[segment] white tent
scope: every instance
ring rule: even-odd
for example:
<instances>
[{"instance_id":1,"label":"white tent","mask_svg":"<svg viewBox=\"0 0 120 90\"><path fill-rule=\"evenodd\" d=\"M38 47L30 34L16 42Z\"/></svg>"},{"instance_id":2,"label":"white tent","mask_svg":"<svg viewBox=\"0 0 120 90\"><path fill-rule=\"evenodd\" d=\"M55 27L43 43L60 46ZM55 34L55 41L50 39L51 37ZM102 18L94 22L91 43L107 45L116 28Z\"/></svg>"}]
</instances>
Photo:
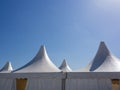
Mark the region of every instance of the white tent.
<instances>
[{"instance_id":1,"label":"white tent","mask_svg":"<svg viewBox=\"0 0 120 90\"><path fill-rule=\"evenodd\" d=\"M3 67L0 71L0 73L11 73L9 72L13 71L13 69L11 64L12 63L8 61Z\"/></svg>"},{"instance_id":2,"label":"white tent","mask_svg":"<svg viewBox=\"0 0 120 90\"><path fill-rule=\"evenodd\" d=\"M68 72L72 71L68 64L67 65L67 61L64 59L60 67L58 68L60 69L64 72Z\"/></svg>"},{"instance_id":3,"label":"white tent","mask_svg":"<svg viewBox=\"0 0 120 90\"><path fill-rule=\"evenodd\" d=\"M61 90L62 86L61 88L62 84L62 79L64 76L60 69L57 68L52 62L49 58L47 54L46 50L44 46L41 46L41 47L38 53L37 54L29 63L22 67L14 71L14 74L17 79L16 80L16 89L21 87L21 84L19 84L19 83L23 82L22 83L24 83L23 88L25 88L27 90ZM21 79L22 78L24 79ZM18 81L18 84L17 83Z\"/></svg>"},{"instance_id":4,"label":"white tent","mask_svg":"<svg viewBox=\"0 0 120 90\"><path fill-rule=\"evenodd\" d=\"M117 58L112 54L111 53L106 46L104 42L101 42L99 48L95 57L93 60L87 67L83 69L79 69L78 71L72 72L70 73L69 71L67 74L66 86L66 90L120 90L120 83L119 85L120 79L119 81L120 77L120 60ZM115 88L117 89L112 89Z\"/></svg>"},{"instance_id":5,"label":"white tent","mask_svg":"<svg viewBox=\"0 0 120 90\"><path fill-rule=\"evenodd\" d=\"M89 66L90 66L90 70L89 68L90 71L101 72L120 72L120 59L119 59L112 54L111 53L106 46L104 42L101 42L99 48L95 57L92 62Z\"/></svg>"}]
</instances>

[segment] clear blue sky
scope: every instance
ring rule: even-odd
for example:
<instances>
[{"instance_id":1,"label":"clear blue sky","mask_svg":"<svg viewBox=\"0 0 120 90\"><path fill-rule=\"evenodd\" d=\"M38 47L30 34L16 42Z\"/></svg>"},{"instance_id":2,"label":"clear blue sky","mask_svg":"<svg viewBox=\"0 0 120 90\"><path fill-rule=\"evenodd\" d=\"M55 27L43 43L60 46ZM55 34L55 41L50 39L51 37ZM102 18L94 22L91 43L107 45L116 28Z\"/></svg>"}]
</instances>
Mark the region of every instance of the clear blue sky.
<instances>
[{"instance_id":1,"label":"clear blue sky","mask_svg":"<svg viewBox=\"0 0 120 90\"><path fill-rule=\"evenodd\" d=\"M35 56L39 49L41 45L45 45L49 56L55 65L59 66L63 60L64 59L66 59L72 69L77 69L86 66L94 57L98 47L100 41L105 41L105 42L110 50L118 57L120 57L120 1L118 0L0 0L0 67L1 69L6 62L7 61L11 61L12 64L14 69L20 67L28 62Z\"/></svg>"}]
</instances>

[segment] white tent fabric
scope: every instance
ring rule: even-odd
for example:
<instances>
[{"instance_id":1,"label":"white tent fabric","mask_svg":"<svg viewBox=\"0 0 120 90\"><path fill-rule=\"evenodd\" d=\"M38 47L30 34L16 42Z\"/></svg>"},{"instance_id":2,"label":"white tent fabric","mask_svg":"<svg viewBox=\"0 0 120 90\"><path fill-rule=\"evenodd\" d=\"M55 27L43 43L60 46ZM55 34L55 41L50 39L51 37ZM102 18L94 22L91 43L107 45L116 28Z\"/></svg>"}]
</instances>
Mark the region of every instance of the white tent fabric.
<instances>
[{"instance_id":1,"label":"white tent fabric","mask_svg":"<svg viewBox=\"0 0 120 90\"><path fill-rule=\"evenodd\" d=\"M64 59L60 67L58 68L60 69L64 72L71 72L72 70L67 63L68 62Z\"/></svg>"},{"instance_id":2,"label":"white tent fabric","mask_svg":"<svg viewBox=\"0 0 120 90\"><path fill-rule=\"evenodd\" d=\"M112 90L112 84L110 80L111 79L91 79L87 78L89 79L85 78L87 79L67 79L66 83L67 81L66 86L66 90Z\"/></svg>"},{"instance_id":3,"label":"white tent fabric","mask_svg":"<svg viewBox=\"0 0 120 90\"><path fill-rule=\"evenodd\" d=\"M61 86L62 84L61 80L57 79L51 79L43 78L45 79L33 78L29 78L28 81L26 88L26 90L61 90Z\"/></svg>"},{"instance_id":4,"label":"white tent fabric","mask_svg":"<svg viewBox=\"0 0 120 90\"><path fill-rule=\"evenodd\" d=\"M13 87L13 79L9 78L5 77L7 78L0 78L0 89L3 90L14 90Z\"/></svg>"},{"instance_id":5,"label":"white tent fabric","mask_svg":"<svg viewBox=\"0 0 120 90\"><path fill-rule=\"evenodd\" d=\"M0 71L0 73L11 73L9 72L13 71L13 69L11 63L12 62L7 62Z\"/></svg>"},{"instance_id":6,"label":"white tent fabric","mask_svg":"<svg viewBox=\"0 0 120 90\"><path fill-rule=\"evenodd\" d=\"M120 70L120 59L119 59L112 54L111 53L106 46L104 42L101 42L98 50L95 57L91 63L85 68L77 70L79 73L79 71L82 72L87 72L91 71L100 72L119 72Z\"/></svg>"},{"instance_id":7,"label":"white tent fabric","mask_svg":"<svg viewBox=\"0 0 120 90\"><path fill-rule=\"evenodd\" d=\"M20 79L24 78L22 79L27 79L27 83L26 88L25 90L62 90L62 79L65 78L65 73L57 72L50 72L48 73L0 73L0 89L1 90L1 88L3 88L2 90L16 90L17 86L16 88L16 79Z\"/></svg>"},{"instance_id":8,"label":"white tent fabric","mask_svg":"<svg viewBox=\"0 0 120 90\"><path fill-rule=\"evenodd\" d=\"M29 63L22 67L17 70L15 70L15 73L24 73L25 71L25 73L29 72L27 73L40 72L60 72L60 71L52 62L49 58L46 51L45 46L41 46L41 47L38 53L37 54Z\"/></svg>"}]
</instances>

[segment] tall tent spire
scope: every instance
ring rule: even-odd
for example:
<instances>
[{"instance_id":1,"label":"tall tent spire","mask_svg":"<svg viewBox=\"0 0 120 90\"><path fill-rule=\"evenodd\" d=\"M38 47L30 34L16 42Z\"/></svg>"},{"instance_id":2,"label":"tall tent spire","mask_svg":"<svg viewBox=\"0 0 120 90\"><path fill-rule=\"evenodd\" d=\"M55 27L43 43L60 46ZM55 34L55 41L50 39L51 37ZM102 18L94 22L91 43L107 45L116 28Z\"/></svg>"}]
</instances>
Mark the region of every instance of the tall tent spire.
<instances>
[{"instance_id":1,"label":"tall tent spire","mask_svg":"<svg viewBox=\"0 0 120 90\"><path fill-rule=\"evenodd\" d=\"M94 59L93 60L90 66L90 69L88 70L93 71L102 72L106 71L104 72L109 72L120 71L120 60L118 58L111 54L111 53L108 49L104 42L101 42L99 46L99 48Z\"/></svg>"},{"instance_id":2,"label":"tall tent spire","mask_svg":"<svg viewBox=\"0 0 120 90\"><path fill-rule=\"evenodd\" d=\"M41 47L37 54L36 55L29 63L22 67L14 71L17 72L19 73L20 72L60 72L60 71L52 62L48 56L46 50L45 46L41 46Z\"/></svg>"},{"instance_id":3,"label":"tall tent spire","mask_svg":"<svg viewBox=\"0 0 120 90\"><path fill-rule=\"evenodd\" d=\"M64 72L68 72L72 71L68 64L67 65L67 61L64 59L60 67L58 68L60 69Z\"/></svg>"},{"instance_id":4,"label":"tall tent spire","mask_svg":"<svg viewBox=\"0 0 120 90\"><path fill-rule=\"evenodd\" d=\"M47 61L49 59L48 55L46 51L46 49L44 45L43 44L40 48L40 49L34 58L34 60L38 60L44 58L46 58Z\"/></svg>"},{"instance_id":5,"label":"tall tent spire","mask_svg":"<svg viewBox=\"0 0 120 90\"><path fill-rule=\"evenodd\" d=\"M8 61L3 67L0 71L1 72L11 72L13 69L11 64L12 63Z\"/></svg>"},{"instance_id":6,"label":"tall tent spire","mask_svg":"<svg viewBox=\"0 0 120 90\"><path fill-rule=\"evenodd\" d=\"M87 72L91 71L96 72L120 72L120 59L119 59L112 54L107 47L103 41L102 42L101 41L97 52L93 60L91 60L93 61L89 63L85 68L77 70L77 71L82 72Z\"/></svg>"},{"instance_id":7,"label":"tall tent spire","mask_svg":"<svg viewBox=\"0 0 120 90\"><path fill-rule=\"evenodd\" d=\"M110 56L110 52L104 42L103 41L101 42L100 43L98 50L94 59L93 60L92 67L91 65L90 71L93 71L99 67L103 62L104 64L104 62L108 55L109 56Z\"/></svg>"}]
</instances>

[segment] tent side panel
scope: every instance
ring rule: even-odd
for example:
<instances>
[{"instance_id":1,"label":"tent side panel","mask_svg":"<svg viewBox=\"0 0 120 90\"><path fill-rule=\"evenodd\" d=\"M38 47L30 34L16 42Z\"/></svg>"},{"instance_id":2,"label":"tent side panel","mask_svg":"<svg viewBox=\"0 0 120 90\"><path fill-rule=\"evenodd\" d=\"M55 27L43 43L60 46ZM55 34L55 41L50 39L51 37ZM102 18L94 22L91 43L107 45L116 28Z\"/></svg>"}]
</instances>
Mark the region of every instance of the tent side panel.
<instances>
[{"instance_id":1,"label":"tent side panel","mask_svg":"<svg viewBox=\"0 0 120 90\"><path fill-rule=\"evenodd\" d=\"M66 90L112 90L112 85L110 80L106 79L67 79L66 82Z\"/></svg>"},{"instance_id":2,"label":"tent side panel","mask_svg":"<svg viewBox=\"0 0 120 90\"><path fill-rule=\"evenodd\" d=\"M0 78L0 89L5 90L11 90L13 85L13 79L5 78Z\"/></svg>"},{"instance_id":3,"label":"tent side panel","mask_svg":"<svg viewBox=\"0 0 120 90\"><path fill-rule=\"evenodd\" d=\"M52 79L42 78L44 79L36 78L29 78L28 81L26 88L26 90L62 90L61 86L62 84L62 80L60 79Z\"/></svg>"}]
</instances>

